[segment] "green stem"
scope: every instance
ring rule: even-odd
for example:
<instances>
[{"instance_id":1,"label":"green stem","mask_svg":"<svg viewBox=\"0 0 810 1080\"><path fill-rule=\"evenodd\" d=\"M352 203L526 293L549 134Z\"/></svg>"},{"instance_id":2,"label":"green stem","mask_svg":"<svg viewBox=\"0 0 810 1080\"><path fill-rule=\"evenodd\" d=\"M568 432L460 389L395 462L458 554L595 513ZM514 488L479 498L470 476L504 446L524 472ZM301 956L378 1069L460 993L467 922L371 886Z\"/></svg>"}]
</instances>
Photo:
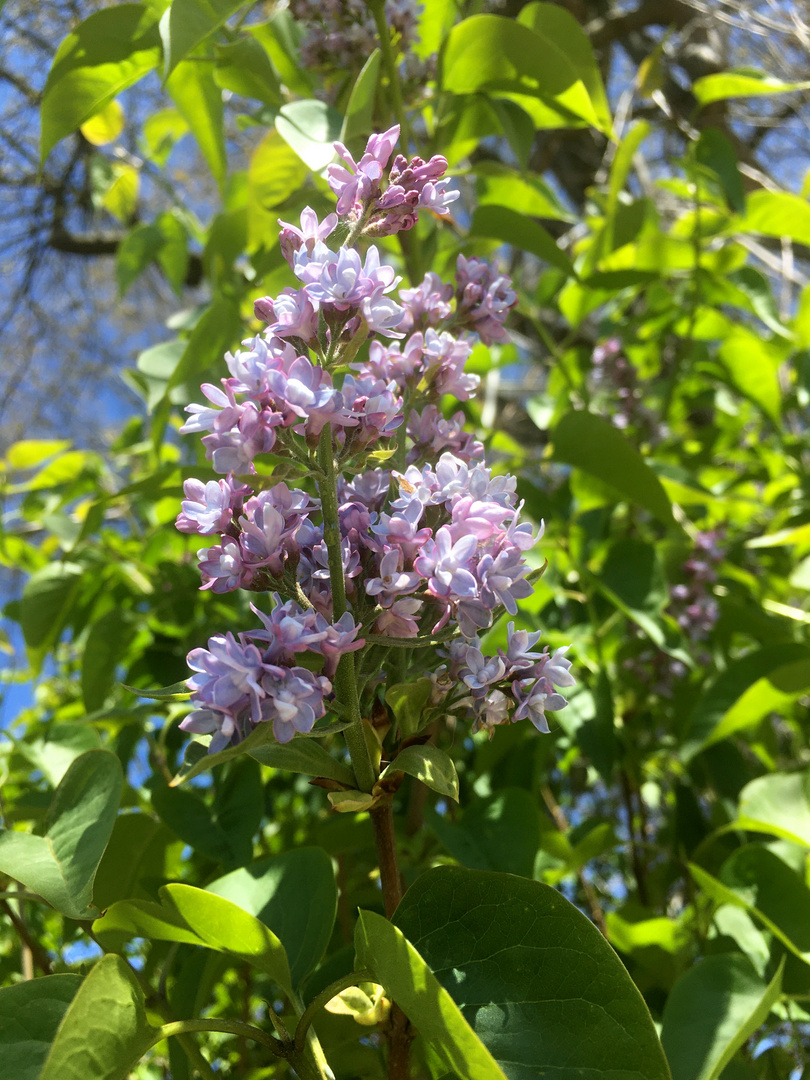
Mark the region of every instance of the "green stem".
<instances>
[{"instance_id":1,"label":"green stem","mask_svg":"<svg viewBox=\"0 0 810 1080\"><path fill-rule=\"evenodd\" d=\"M343 990L361 983L373 981L373 974L369 971L364 969L355 971L332 983L317 995L306 1008L301 1015L295 1034L295 1048L300 1052L304 1047L308 1031L316 1015L329 1001Z\"/></svg>"},{"instance_id":2,"label":"green stem","mask_svg":"<svg viewBox=\"0 0 810 1080\"><path fill-rule=\"evenodd\" d=\"M409 131L400 87L399 76L393 51L388 27L385 16L385 0L367 0L367 4L374 17L384 64L388 75L394 114L400 126L400 137L403 148L407 151L409 143Z\"/></svg>"},{"instance_id":3,"label":"green stem","mask_svg":"<svg viewBox=\"0 0 810 1080\"><path fill-rule=\"evenodd\" d=\"M337 477L333 451L331 425L326 425L322 432L319 445L319 462L323 477L318 486L322 509L324 540L327 548L334 621L338 621L347 609L346 593L338 510ZM337 697L346 709L351 725L344 732L358 787L362 791L371 791L377 778L366 743L359 701L353 653L346 653L341 657L334 680Z\"/></svg>"},{"instance_id":4,"label":"green stem","mask_svg":"<svg viewBox=\"0 0 810 1080\"><path fill-rule=\"evenodd\" d=\"M221 1018L201 1018L182 1021L176 1021L164 1024L157 1031L151 1046L171 1036L180 1036L188 1033L202 1031L214 1031L243 1036L268 1048L278 1057L283 1057L287 1056L284 1048L280 1041L257 1028L243 1022Z\"/></svg>"}]
</instances>

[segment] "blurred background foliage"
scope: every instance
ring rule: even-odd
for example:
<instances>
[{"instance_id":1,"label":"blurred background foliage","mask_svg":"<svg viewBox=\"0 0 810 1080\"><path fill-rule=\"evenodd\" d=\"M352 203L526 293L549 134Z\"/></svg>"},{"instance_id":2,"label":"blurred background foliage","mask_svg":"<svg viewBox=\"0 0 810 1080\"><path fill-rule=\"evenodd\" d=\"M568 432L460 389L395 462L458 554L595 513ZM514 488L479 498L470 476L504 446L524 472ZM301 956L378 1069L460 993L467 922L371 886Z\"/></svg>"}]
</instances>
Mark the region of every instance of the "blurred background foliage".
<instances>
[{"instance_id":1,"label":"blurred background foliage","mask_svg":"<svg viewBox=\"0 0 810 1080\"><path fill-rule=\"evenodd\" d=\"M455 759L463 793L458 811L416 783L401 789L399 811L406 880L439 863L515 873L553 885L588 914L618 952L662 1030L674 1080L805 1077L810 1027L810 754L806 713L810 684L810 505L807 408L810 397L810 160L809 7L780 0L644 0L636 7L578 0L557 4L427 2L418 15L389 23L402 100L373 38L322 48L324 5L178 0L168 3L7 2L0 13L0 251L4 288L0 321L3 512L0 552L6 601L1 804L6 829L42 829L54 789L76 757L97 746L112 749L125 769L123 810L97 880L95 905L153 897L166 880L203 885L254 860L321 845L335 865L340 896L330 956L350 941L354 906L381 908L367 817L331 814L321 789L243 757L195 787L168 788L182 761L181 705L139 700L120 683L149 690L185 679L188 650L250 618L245 596L199 593L194 540L173 529L184 478L214 478L198 444L176 434L200 381L218 380L222 354L257 329L252 301L292 282L277 245L278 217L294 222L306 204L324 216L333 204L322 174L339 136L354 150L404 115L415 152L446 155L461 194L451 222L432 220L379 245L411 284L430 270L451 279L458 252L501 259L519 290L510 344L475 350L483 393L463 408L498 471L516 473L528 516L546 527L535 557L550 564L518 620L553 647L570 643L579 686L547 737L518 724L487 737L447 728L437 738ZM36 971L83 971L97 952L79 923L10 893L0 903L10 921L0 943L0 976L6 984ZM134 945L129 955L198 1010L251 1013L260 990L223 956L179 971L166 960L174 945ZM375 1045L351 1041L332 1017L339 1075L381 1076ZM263 1076L243 1038L215 1036L209 1044L239 1075ZM136 1075L167 1076L159 1052ZM191 1075L173 1049L170 1076ZM489 650L506 641L502 626L487 635ZM722 1000L723 1024L706 1019Z\"/></svg>"}]
</instances>

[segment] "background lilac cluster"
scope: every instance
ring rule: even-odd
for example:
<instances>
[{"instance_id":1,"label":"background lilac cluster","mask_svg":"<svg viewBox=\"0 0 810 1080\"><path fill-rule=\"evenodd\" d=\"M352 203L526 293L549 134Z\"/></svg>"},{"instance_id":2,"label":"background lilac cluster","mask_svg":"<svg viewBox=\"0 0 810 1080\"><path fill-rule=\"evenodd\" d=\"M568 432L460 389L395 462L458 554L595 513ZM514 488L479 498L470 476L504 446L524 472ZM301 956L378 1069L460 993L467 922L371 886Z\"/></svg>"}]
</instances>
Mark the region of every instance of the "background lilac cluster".
<instances>
[{"instance_id":1,"label":"background lilac cluster","mask_svg":"<svg viewBox=\"0 0 810 1080\"><path fill-rule=\"evenodd\" d=\"M327 170L338 208L322 222L309 207L301 215L300 227L283 222L279 244L300 286L257 301L256 314L268 327L226 358L229 377L202 388L208 403L190 405L183 432L198 432L219 480L187 481L177 528L217 540L198 552L204 588L220 593L241 589L270 593L270 615L253 608L262 627L236 635L218 635L188 655L195 711L181 724L185 731L213 734L212 751L243 738L259 723L270 721L280 743L311 730L333 699L332 681L341 657L365 647L393 645L401 642L418 646L419 676L433 671L434 701L472 715L476 728L527 718L546 731L544 712L567 704L555 688L573 684L563 653L531 652L540 635L510 629L508 650L484 658L477 636L504 610L515 616L518 601L532 595L525 554L539 539L519 517L515 477L494 476L484 462L482 445L463 429L464 413L446 418L438 403L446 395L465 402L477 389L479 378L464 370L475 341L505 341L504 320L517 300L509 280L481 259L459 257L454 285L429 272L419 286L394 292L400 280L367 239L413 227L421 209L445 216L455 196L443 178L446 161L397 158L386 172L399 132L397 127L371 138L359 162L340 143L335 146L342 163ZM316 478L312 491L257 473L256 464L268 452ZM338 529L347 611L334 611L328 528ZM436 635L447 644L446 665L436 650ZM365 357L358 350L371 337ZM330 522L326 503L337 511Z\"/></svg>"}]
</instances>

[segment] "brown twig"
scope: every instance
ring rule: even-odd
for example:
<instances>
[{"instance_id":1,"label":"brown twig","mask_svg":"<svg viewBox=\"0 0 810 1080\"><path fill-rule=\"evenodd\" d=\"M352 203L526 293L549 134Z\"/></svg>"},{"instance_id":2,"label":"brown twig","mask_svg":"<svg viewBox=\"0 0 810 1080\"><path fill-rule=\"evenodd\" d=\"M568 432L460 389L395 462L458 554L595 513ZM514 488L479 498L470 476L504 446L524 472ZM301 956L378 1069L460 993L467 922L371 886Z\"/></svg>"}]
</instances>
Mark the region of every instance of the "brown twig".
<instances>
[{"instance_id":1,"label":"brown twig","mask_svg":"<svg viewBox=\"0 0 810 1080\"><path fill-rule=\"evenodd\" d=\"M576 874L578 882L587 900L592 920L604 937L608 940L608 934L604 914L595 891L584 875L583 871L579 870ZM555 825L562 834L566 834L569 829L569 824L562 809L557 802L549 786L543 783L540 789L543 799Z\"/></svg>"},{"instance_id":2,"label":"brown twig","mask_svg":"<svg viewBox=\"0 0 810 1080\"><path fill-rule=\"evenodd\" d=\"M52 962L43 948L32 938L25 923L16 915L8 901L4 900L0 902L0 909L7 915L19 936L23 947L27 949L37 967L45 974L52 974Z\"/></svg>"},{"instance_id":3,"label":"brown twig","mask_svg":"<svg viewBox=\"0 0 810 1080\"><path fill-rule=\"evenodd\" d=\"M390 919L397 907L404 891L398 865L392 804L388 799L370 810L379 866L384 905L386 917ZM410 1044L416 1035L408 1019L394 1001L384 1033L388 1046L388 1080L408 1080L409 1070L408 1060Z\"/></svg>"}]
</instances>

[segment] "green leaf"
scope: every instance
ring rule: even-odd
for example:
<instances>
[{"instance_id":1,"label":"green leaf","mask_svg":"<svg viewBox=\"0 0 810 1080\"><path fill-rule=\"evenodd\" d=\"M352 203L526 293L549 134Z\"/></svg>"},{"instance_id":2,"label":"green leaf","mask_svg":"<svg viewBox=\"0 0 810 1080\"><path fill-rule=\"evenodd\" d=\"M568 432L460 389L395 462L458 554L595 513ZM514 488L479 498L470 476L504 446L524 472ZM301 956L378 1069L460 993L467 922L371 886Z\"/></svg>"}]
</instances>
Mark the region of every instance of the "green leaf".
<instances>
[{"instance_id":1,"label":"green leaf","mask_svg":"<svg viewBox=\"0 0 810 1080\"><path fill-rule=\"evenodd\" d=\"M266 247L276 242L279 230L277 214L270 212L306 182L309 170L298 154L281 136L274 128L262 140L254 152L249 165L247 182L248 190L248 241L252 250L264 243Z\"/></svg>"},{"instance_id":2,"label":"green leaf","mask_svg":"<svg viewBox=\"0 0 810 1080\"><path fill-rule=\"evenodd\" d=\"M235 300L224 296L217 296L196 324L189 337L184 351L167 384L167 391L188 381L200 378L215 364L221 362L222 355L241 337L243 324L238 305Z\"/></svg>"},{"instance_id":3,"label":"green leaf","mask_svg":"<svg viewBox=\"0 0 810 1080\"><path fill-rule=\"evenodd\" d=\"M353 140L371 134L374 130L374 112L379 74L382 58L381 49L374 49L358 75L351 93L339 138L346 145Z\"/></svg>"},{"instance_id":4,"label":"green leaf","mask_svg":"<svg viewBox=\"0 0 810 1080\"><path fill-rule=\"evenodd\" d=\"M38 1080L125 1080L138 1061L156 1040L158 1031L149 1025L146 1018L143 994L127 964L119 956L107 955L98 962L84 981L72 1001L57 1032Z\"/></svg>"},{"instance_id":5,"label":"green leaf","mask_svg":"<svg viewBox=\"0 0 810 1080\"><path fill-rule=\"evenodd\" d=\"M96 146L106 145L116 140L123 130L125 123L125 113L119 101L113 99L102 109L82 125L80 129L82 134L87 141Z\"/></svg>"},{"instance_id":6,"label":"green leaf","mask_svg":"<svg viewBox=\"0 0 810 1080\"><path fill-rule=\"evenodd\" d=\"M443 89L459 94L491 93L521 95L520 104L532 113L531 99L545 107L535 114L535 122L548 126L568 127L588 123L603 131L609 131L589 94L576 60L568 54L566 42L534 31L510 19L495 15L476 15L457 24L448 34L443 63ZM537 57L542 57L542 66L538 66Z\"/></svg>"},{"instance_id":7,"label":"green leaf","mask_svg":"<svg viewBox=\"0 0 810 1080\"><path fill-rule=\"evenodd\" d=\"M67 562L54 562L32 575L25 584L21 601L20 620L25 642L29 649L39 649L47 647L58 639L80 587L84 568L79 564Z\"/></svg>"},{"instance_id":8,"label":"green leaf","mask_svg":"<svg viewBox=\"0 0 810 1080\"><path fill-rule=\"evenodd\" d=\"M83 655L81 681L83 700L87 711L91 712L102 708L115 682L115 668L122 658L133 636L133 629L129 621L121 611L116 608L104 615L93 624L87 637Z\"/></svg>"},{"instance_id":9,"label":"green leaf","mask_svg":"<svg viewBox=\"0 0 810 1080\"><path fill-rule=\"evenodd\" d=\"M396 684L386 689L385 700L392 712L402 738L407 738L417 733L426 721L424 714L433 690L433 685L429 677L423 677L413 682Z\"/></svg>"},{"instance_id":10,"label":"green leaf","mask_svg":"<svg viewBox=\"0 0 810 1080\"><path fill-rule=\"evenodd\" d=\"M506 875L444 867L427 871L408 889L393 919L455 1001L475 1032L511 1080L530 1080L541 1075L594 1080L608 1076L630 1080L669 1080L669 1070L651 1018L641 995L614 952L593 924L551 887ZM461 1070L459 1076L478 1076L473 1069Z\"/></svg>"},{"instance_id":11,"label":"green leaf","mask_svg":"<svg viewBox=\"0 0 810 1080\"><path fill-rule=\"evenodd\" d=\"M286 744L280 744L275 741L271 724L264 723L259 725L243 742L214 754L209 754L203 743L194 740L187 749L183 766L172 782L172 786L176 786L222 763L242 754L248 754L261 764L285 771L330 778L353 787L355 780L351 770L329 754L327 750L315 740L298 737Z\"/></svg>"},{"instance_id":12,"label":"green leaf","mask_svg":"<svg viewBox=\"0 0 810 1080\"><path fill-rule=\"evenodd\" d=\"M702 749L725 738L740 728L761 720L760 705L765 704L770 697L768 689L778 692L789 684L782 681L784 677L790 678L803 672L810 661L810 654L805 646L792 643L752 651L734 661L703 691L689 719L684 733L681 754L687 761Z\"/></svg>"},{"instance_id":13,"label":"green leaf","mask_svg":"<svg viewBox=\"0 0 810 1080\"><path fill-rule=\"evenodd\" d=\"M739 69L722 73L712 74L696 79L691 90L702 107L717 101L737 97L747 97L783 93L810 88L810 82L783 82L764 73L748 69Z\"/></svg>"},{"instance_id":14,"label":"green leaf","mask_svg":"<svg viewBox=\"0 0 810 1080\"><path fill-rule=\"evenodd\" d=\"M29 980L0 989L0 1053L4 1075L15 1080L38 1080L58 1027L82 982L81 976L72 974L55 974Z\"/></svg>"},{"instance_id":15,"label":"green leaf","mask_svg":"<svg viewBox=\"0 0 810 1080\"><path fill-rule=\"evenodd\" d=\"M730 209L738 214L744 214L746 209L745 194L736 154L733 145L726 135L718 129L710 127L703 130L695 146L695 159L697 163L711 170L718 177Z\"/></svg>"},{"instance_id":16,"label":"green leaf","mask_svg":"<svg viewBox=\"0 0 810 1080\"><path fill-rule=\"evenodd\" d=\"M276 131L312 171L320 171L334 159L335 153L333 144L340 136L344 118L332 107L321 101L312 99L292 102L282 107L276 120Z\"/></svg>"},{"instance_id":17,"label":"green leaf","mask_svg":"<svg viewBox=\"0 0 810 1080\"><path fill-rule=\"evenodd\" d=\"M744 395L757 404L777 426L781 419L781 394L779 382L779 366L781 358L768 343L749 331L739 328L723 341L718 351L718 356L728 371L734 386Z\"/></svg>"},{"instance_id":18,"label":"green leaf","mask_svg":"<svg viewBox=\"0 0 810 1080\"><path fill-rule=\"evenodd\" d=\"M794 954L810 965L810 890L798 875L774 853L760 844L748 844L736 850L721 867L719 878L715 878L695 864L689 863L690 873L702 890L718 904L730 903L743 908L775 935Z\"/></svg>"},{"instance_id":19,"label":"green leaf","mask_svg":"<svg viewBox=\"0 0 810 1080\"><path fill-rule=\"evenodd\" d=\"M292 850L280 855L264 859L219 878L206 887L208 891L231 901L258 919L276 934L283 946L289 959L292 982L295 987L320 963L330 941L337 911L337 889L331 860L321 848L307 847Z\"/></svg>"},{"instance_id":20,"label":"green leaf","mask_svg":"<svg viewBox=\"0 0 810 1080\"><path fill-rule=\"evenodd\" d=\"M209 806L197 791L164 786L155 786L151 793L153 808L167 826L182 840L196 851L230 868L248 862L252 857L252 840L259 826L264 802L258 767L252 759L243 756L228 767L231 772L219 777L214 806Z\"/></svg>"},{"instance_id":21,"label":"green leaf","mask_svg":"<svg viewBox=\"0 0 810 1080\"><path fill-rule=\"evenodd\" d=\"M535 799L523 788L507 788L487 798L479 799L466 806L460 822L452 822L433 811L427 814L428 823L450 854L469 869L501 871L530 878L533 874L535 858L540 844L540 819Z\"/></svg>"},{"instance_id":22,"label":"green leaf","mask_svg":"<svg viewBox=\"0 0 810 1080\"><path fill-rule=\"evenodd\" d=\"M455 0L432 0L431 4L422 4L418 9L418 29L417 40L410 46L418 57L424 60L432 55L440 52L440 47L446 34L452 27L456 13L456 5Z\"/></svg>"},{"instance_id":23,"label":"green leaf","mask_svg":"<svg viewBox=\"0 0 810 1080\"><path fill-rule=\"evenodd\" d=\"M759 777L747 784L740 793L737 819L733 827L773 835L810 848L810 771L789 773L778 773Z\"/></svg>"},{"instance_id":24,"label":"green leaf","mask_svg":"<svg viewBox=\"0 0 810 1080\"><path fill-rule=\"evenodd\" d=\"M94 883L94 901L100 910L104 910L120 899L148 899L162 882L170 875L168 861L170 849L180 850L181 843L165 825L144 813L127 813L117 816L109 843L99 864Z\"/></svg>"},{"instance_id":25,"label":"green leaf","mask_svg":"<svg viewBox=\"0 0 810 1080\"><path fill-rule=\"evenodd\" d=\"M128 940L135 936L201 946L244 960L271 977L288 995L292 995L288 961L281 942L264 924L232 901L208 891L183 884L171 884L160 889L161 904L144 901L123 901L113 904L104 915L93 923L94 934L110 949L120 950Z\"/></svg>"},{"instance_id":26,"label":"green leaf","mask_svg":"<svg viewBox=\"0 0 810 1080\"><path fill-rule=\"evenodd\" d=\"M151 262L155 260L165 241L160 230L155 224L139 224L129 231L119 246L116 255L116 275L119 294L123 296Z\"/></svg>"},{"instance_id":27,"label":"green leaf","mask_svg":"<svg viewBox=\"0 0 810 1080\"><path fill-rule=\"evenodd\" d=\"M403 772L416 778L428 787L441 795L449 797L458 802L459 794L457 771L451 757L438 747L427 745L420 746L413 745L403 748L381 774L381 779L397 772Z\"/></svg>"},{"instance_id":28,"label":"green leaf","mask_svg":"<svg viewBox=\"0 0 810 1080\"><path fill-rule=\"evenodd\" d=\"M230 44L218 46L214 80L219 87L260 101L270 106L280 105L283 99L276 73L265 51L257 41L252 38L242 38Z\"/></svg>"},{"instance_id":29,"label":"green leaf","mask_svg":"<svg viewBox=\"0 0 810 1080\"><path fill-rule=\"evenodd\" d=\"M355 933L355 946L358 963L373 973L375 981L381 984L418 1029L421 1036L445 1067L462 1077L473 1077L477 1080L506 1080L505 1075L464 1017L458 1007L417 951L400 930L381 916L371 912L360 911Z\"/></svg>"},{"instance_id":30,"label":"green leaf","mask_svg":"<svg viewBox=\"0 0 810 1080\"><path fill-rule=\"evenodd\" d=\"M552 3L532 2L522 7L517 17L518 23L527 26L538 36L551 42L562 50L586 88L593 108L598 118L600 130L610 134L612 127L612 118L602 78L590 40L574 16L564 8Z\"/></svg>"},{"instance_id":31,"label":"green leaf","mask_svg":"<svg viewBox=\"0 0 810 1080\"><path fill-rule=\"evenodd\" d=\"M137 169L130 164L116 162L111 165L111 183L101 199L101 206L108 211L120 221L125 223L130 222L136 212L140 182L140 175Z\"/></svg>"},{"instance_id":32,"label":"green leaf","mask_svg":"<svg viewBox=\"0 0 810 1080\"><path fill-rule=\"evenodd\" d=\"M572 411L565 414L552 431L553 446L552 459L580 468L600 480L611 485L621 496L643 507L664 524L671 524L673 520L671 504L660 481L638 452L616 428L606 420L585 411Z\"/></svg>"},{"instance_id":33,"label":"green leaf","mask_svg":"<svg viewBox=\"0 0 810 1080\"><path fill-rule=\"evenodd\" d=\"M172 0L169 10L166 43L165 71L167 78L182 60L226 22L229 17L247 2L247 0Z\"/></svg>"},{"instance_id":34,"label":"green leaf","mask_svg":"<svg viewBox=\"0 0 810 1080\"><path fill-rule=\"evenodd\" d=\"M673 1080L717 1080L736 1052L763 1023L780 996L783 962L770 984L766 985L745 957L732 953L703 957L675 983L665 1005L661 1038L672 1072Z\"/></svg>"},{"instance_id":35,"label":"green leaf","mask_svg":"<svg viewBox=\"0 0 810 1080\"><path fill-rule=\"evenodd\" d=\"M161 701L180 701L190 699L192 691L188 689L186 679L163 688L151 690L133 687L121 682L122 688L139 697ZM166 344L174 345L174 341ZM155 349L163 347L158 345Z\"/></svg>"},{"instance_id":36,"label":"green leaf","mask_svg":"<svg viewBox=\"0 0 810 1080\"><path fill-rule=\"evenodd\" d=\"M470 228L471 235L491 237L530 253L571 276L575 275L573 265L551 236L543 227L516 211L504 206L484 205L475 210Z\"/></svg>"},{"instance_id":37,"label":"green leaf","mask_svg":"<svg viewBox=\"0 0 810 1080\"><path fill-rule=\"evenodd\" d=\"M188 124L176 108L168 108L152 114L143 123L143 144L144 154L160 168L165 165L175 145L189 131Z\"/></svg>"},{"instance_id":38,"label":"green leaf","mask_svg":"<svg viewBox=\"0 0 810 1080\"><path fill-rule=\"evenodd\" d=\"M478 162L475 169L476 189L479 205L495 205L508 208L520 214L554 220L572 221L571 214L561 206L555 194L542 178L532 174L522 175L514 170L493 162Z\"/></svg>"},{"instance_id":39,"label":"green leaf","mask_svg":"<svg viewBox=\"0 0 810 1080\"><path fill-rule=\"evenodd\" d=\"M214 82L214 61L200 59L185 61L173 70L166 83L166 89L189 127L220 189L224 189L227 170L227 155L224 132L222 90Z\"/></svg>"},{"instance_id":40,"label":"green leaf","mask_svg":"<svg viewBox=\"0 0 810 1080\"><path fill-rule=\"evenodd\" d=\"M18 441L9 446L6 452L5 460L11 468L23 470L29 469L41 464L50 458L70 448L72 444L71 440L62 440L52 439L46 440L28 439Z\"/></svg>"},{"instance_id":41,"label":"green leaf","mask_svg":"<svg viewBox=\"0 0 810 1080\"><path fill-rule=\"evenodd\" d=\"M99 112L123 90L132 85L157 66L160 56L160 40L154 12L144 4L125 3L94 12L62 41L56 53L44 88L41 112L40 167L44 164L54 146Z\"/></svg>"},{"instance_id":42,"label":"green leaf","mask_svg":"<svg viewBox=\"0 0 810 1080\"><path fill-rule=\"evenodd\" d=\"M119 759L108 750L92 749L83 754L73 762L57 788L47 816L45 836L3 830L0 834L0 871L21 882L63 914L76 919L93 918L97 913L92 905L93 883L97 868L111 834L122 791L123 775Z\"/></svg>"},{"instance_id":43,"label":"green leaf","mask_svg":"<svg viewBox=\"0 0 810 1080\"><path fill-rule=\"evenodd\" d=\"M98 733L87 723L77 723L49 723L44 729L42 735L30 742L21 740L15 741L16 749L36 768L40 770L47 781L55 789L74 760L88 750L98 748L100 744Z\"/></svg>"},{"instance_id":44,"label":"green leaf","mask_svg":"<svg viewBox=\"0 0 810 1080\"><path fill-rule=\"evenodd\" d=\"M735 231L750 232L778 238L787 237L810 246L810 204L801 196L786 192L759 190L751 193L747 199L747 212L735 227Z\"/></svg>"}]
</instances>

